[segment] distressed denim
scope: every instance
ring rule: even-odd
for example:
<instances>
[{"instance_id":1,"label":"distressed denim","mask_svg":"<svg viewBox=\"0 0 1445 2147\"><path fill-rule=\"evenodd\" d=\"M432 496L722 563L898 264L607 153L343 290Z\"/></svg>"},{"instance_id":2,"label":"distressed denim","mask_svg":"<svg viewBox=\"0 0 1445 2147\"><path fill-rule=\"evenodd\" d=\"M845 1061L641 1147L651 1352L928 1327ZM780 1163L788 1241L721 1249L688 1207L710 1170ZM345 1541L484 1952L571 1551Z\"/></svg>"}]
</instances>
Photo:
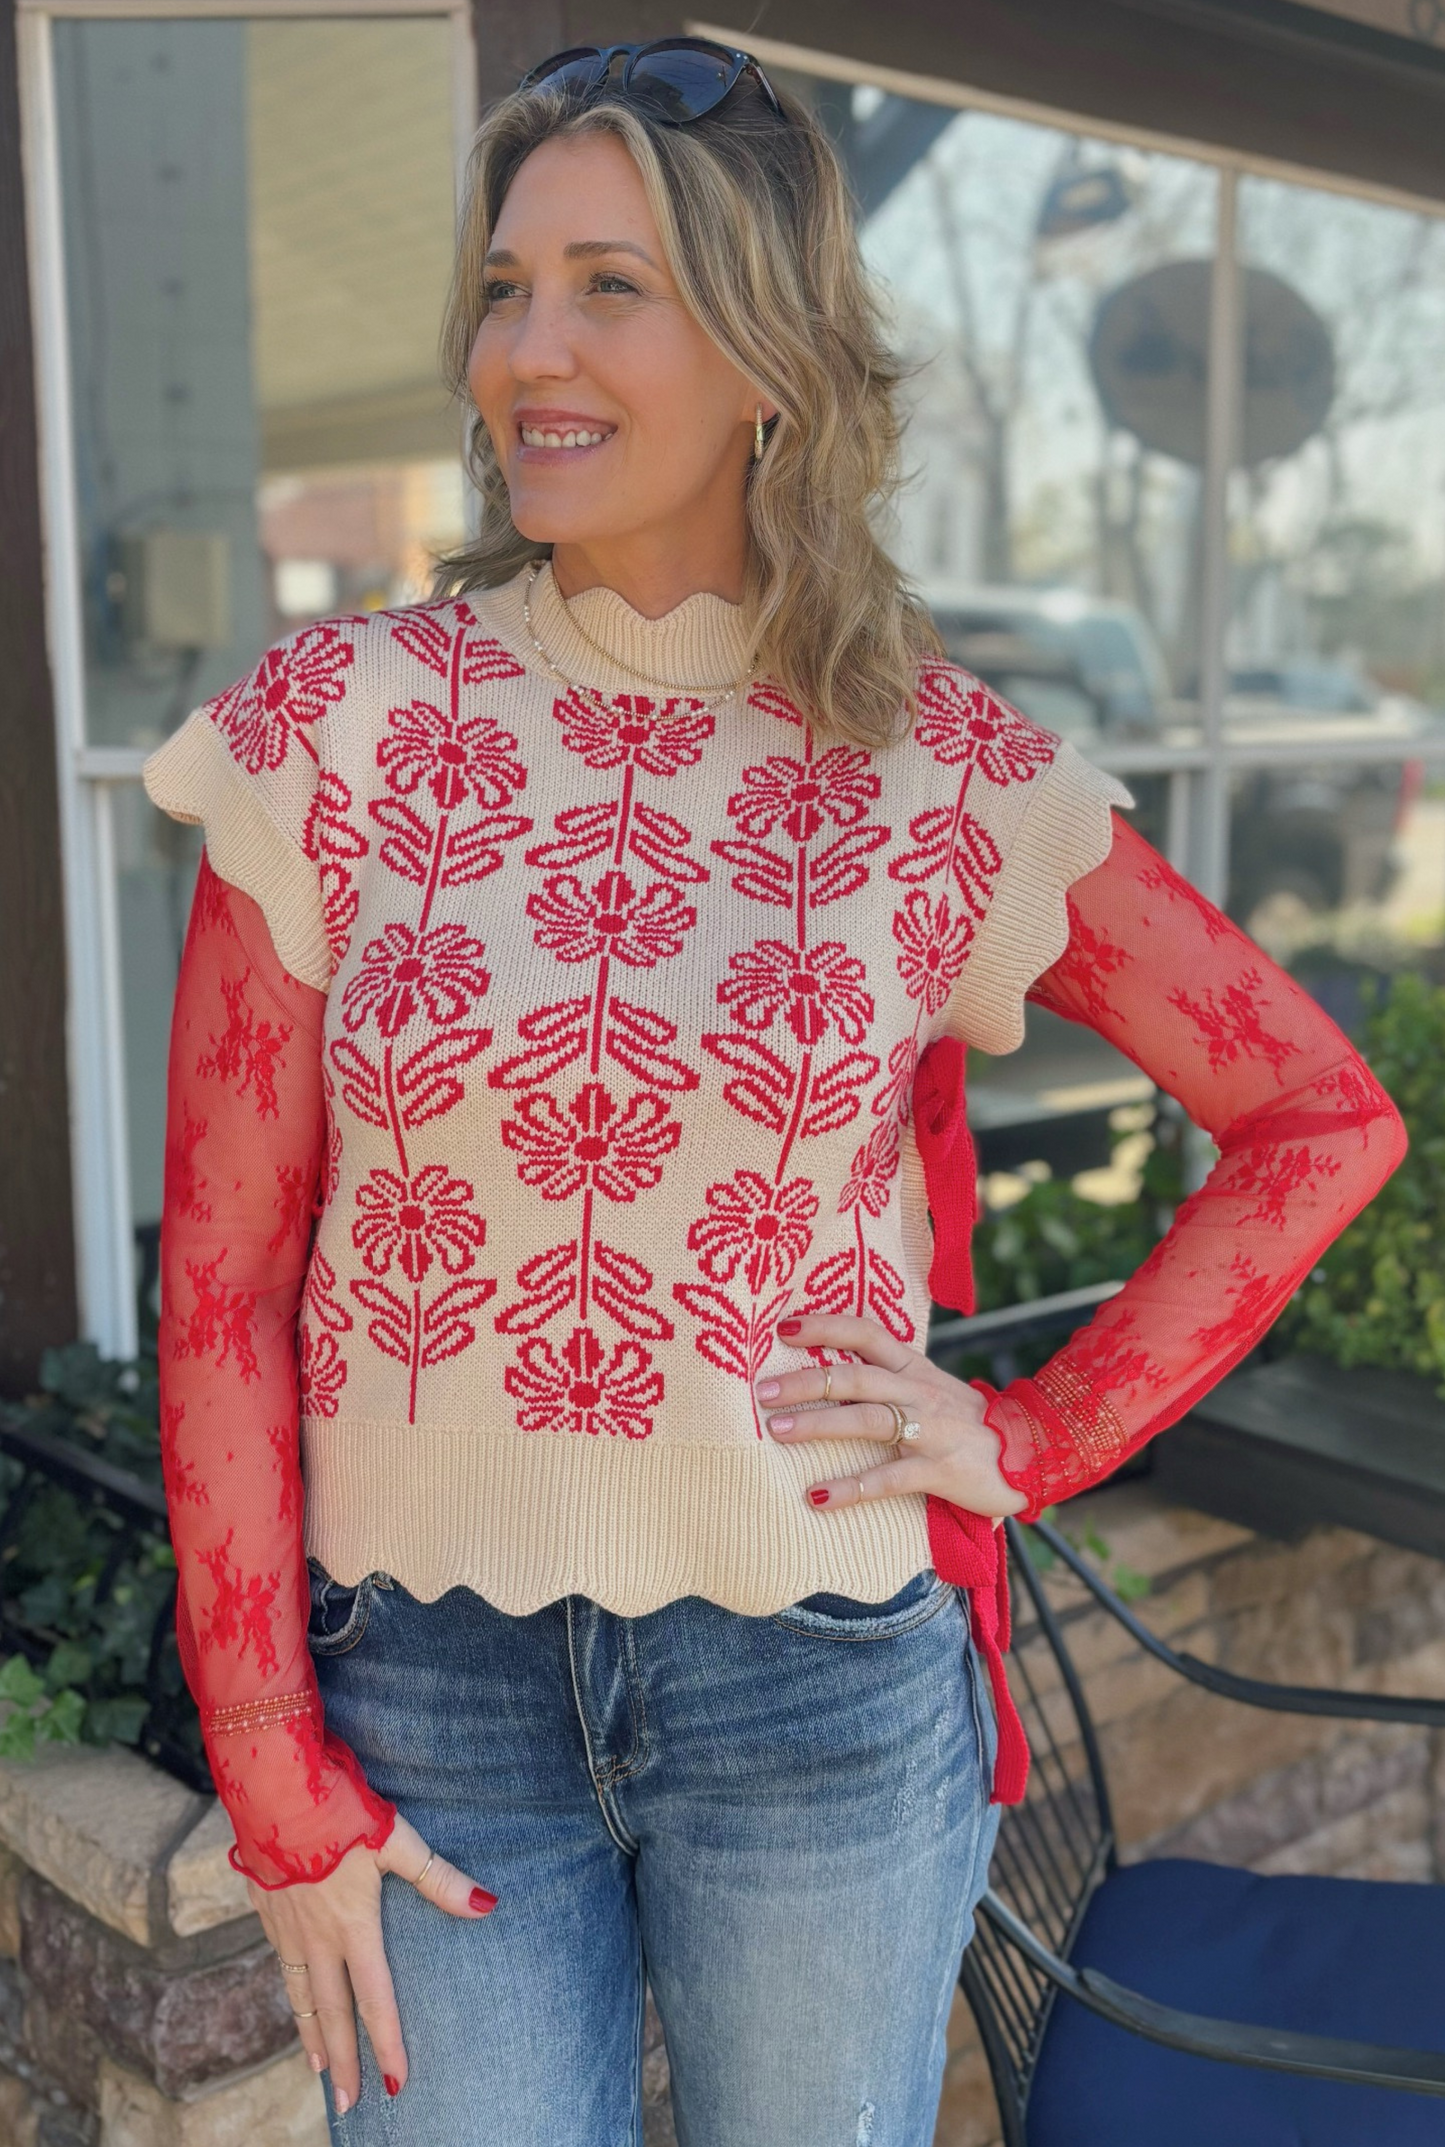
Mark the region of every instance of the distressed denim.
<instances>
[{"instance_id":1,"label":"distressed denim","mask_svg":"<svg viewBox=\"0 0 1445 2147\"><path fill-rule=\"evenodd\" d=\"M430 1845L500 1897L485 1921L451 1919L393 1873L382 1878L382 1924L410 2065L406 2088L389 2099L363 2027L361 2098L339 2117L323 2075L332 2141L352 2147L640 2147L642 2004L650 1981L665 2030L680 2147L931 2147L953 1987L990 1857L998 1814L987 1803L995 1734L962 1594L926 1569L883 1605L820 1594L770 1616L746 1617L691 1596L631 1619L572 1595L523 1618L505 1615L464 1587L426 1603L383 1572L344 1588L312 1560L310 1640L329 1722Z\"/></svg>"}]
</instances>

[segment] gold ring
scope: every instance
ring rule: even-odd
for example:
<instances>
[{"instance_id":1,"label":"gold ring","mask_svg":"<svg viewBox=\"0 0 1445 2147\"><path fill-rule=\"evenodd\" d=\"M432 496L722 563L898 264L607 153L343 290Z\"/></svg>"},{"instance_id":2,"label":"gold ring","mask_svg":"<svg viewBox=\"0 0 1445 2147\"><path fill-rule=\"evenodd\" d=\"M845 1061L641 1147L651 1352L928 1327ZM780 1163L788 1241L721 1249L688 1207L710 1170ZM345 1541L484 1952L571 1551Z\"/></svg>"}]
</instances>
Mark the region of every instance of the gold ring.
<instances>
[{"instance_id":1,"label":"gold ring","mask_svg":"<svg viewBox=\"0 0 1445 2147\"><path fill-rule=\"evenodd\" d=\"M829 1364L824 1367L824 1386L822 1400L824 1405L829 1404L831 1393L832 1372L834 1368Z\"/></svg>"},{"instance_id":2,"label":"gold ring","mask_svg":"<svg viewBox=\"0 0 1445 2147\"><path fill-rule=\"evenodd\" d=\"M435 1858L435 1849L429 1855L417 1876L412 1882L414 1886L419 1888L421 1883Z\"/></svg>"},{"instance_id":3,"label":"gold ring","mask_svg":"<svg viewBox=\"0 0 1445 2147\"><path fill-rule=\"evenodd\" d=\"M278 1951L277 1957L284 1972L290 1974L308 1973L308 1963L293 1964L286 1961L280 1956Z\"/></svg>"},{"instance_id":4,"label":"gold ring","mask_svg":"<svg viewBox=\"0 0 1445 2147\"><path fill-rule=\"evenodd\" d=\"M307 2018L318 2017L318 2013L319 2009L311 2009L300 2011L293 2009L293 2018L299 2021Z\"/></svg>"}]
</instances>

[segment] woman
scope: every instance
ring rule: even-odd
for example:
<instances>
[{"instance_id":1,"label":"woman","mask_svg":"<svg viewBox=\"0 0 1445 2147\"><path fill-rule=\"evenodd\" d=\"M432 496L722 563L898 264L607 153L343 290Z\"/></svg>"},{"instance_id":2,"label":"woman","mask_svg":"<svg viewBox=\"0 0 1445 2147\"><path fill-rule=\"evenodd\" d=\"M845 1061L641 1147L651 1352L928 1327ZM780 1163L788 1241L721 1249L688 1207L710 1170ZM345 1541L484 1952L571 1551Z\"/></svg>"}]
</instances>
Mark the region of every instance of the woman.
<instances>
[{"instance_id":1,"label":"woman","mask_svg":"<svg viewBox=\"0 0 1445 2147\"><path fill-rule=\"evenodd\" d=\"M923 2147L933 2137L951 1992L990 1855L997 1798L1021 1793L1015 1718L997 1677L998 1751L977 1650L997 1669L996 1521L1098 1480L1237 1361L1403 1152L1395 1112L1326 1017L1109 810L1128 795L946 662L868 526L895 468L894 384L832 151L747 56L683 38L548 62L481 129L444 341L455 384L471 394L482 525L439 602L303 628L188 722L148 764L150 795L208 837L176 999L164 1250L163 1411L183 1657L221 1796L339 2140L605 2147L636 2141L644 1979L666 2026L679 2134L688 2147ZM1038 1374L997 1396L933 1369L923 1352L929 1294L966 1308L973 1191L960 1088L963 1048L1013 1049L1028 995L1115 1041L1216 1135L1222 1158L1144 1270Z\"/></svg>"}]
</instances>

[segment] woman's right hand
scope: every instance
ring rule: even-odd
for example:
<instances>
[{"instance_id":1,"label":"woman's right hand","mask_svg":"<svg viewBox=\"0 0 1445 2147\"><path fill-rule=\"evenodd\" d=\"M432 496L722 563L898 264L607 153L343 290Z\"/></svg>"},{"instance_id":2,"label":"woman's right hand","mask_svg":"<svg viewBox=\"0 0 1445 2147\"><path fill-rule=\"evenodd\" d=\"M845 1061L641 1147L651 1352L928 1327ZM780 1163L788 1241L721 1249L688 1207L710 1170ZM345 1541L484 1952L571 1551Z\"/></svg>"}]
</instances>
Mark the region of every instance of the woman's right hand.
<instances>
[{"instance_id":1,"label":"woman's right hand","mask_svg":"<svg viewBox=\"0 0 1445 2147\"><path fill-rule=\"evenodd\" d=\"M429 1844L398 1812L386 1842L376 1851L358 1843L325 1879L269 1890L248 1879L248 1891L269 1940L284 1963L305 1964L305 1973L285 1973L290 2005L298 2020L298 2031L314 2071L331 2070L333 2096L338 2113L350 2109L361 2093L356 2013L363 2019L389 2095L399 2094L407 2079L407 2061L391 1975L383 1944L380 1905L382 1873L394 1872L411 1883L441 1911L466 1919L479 1920L496 1906L496 1897L438 1854L428 1864Z\"/></svg>"}]
</instances>

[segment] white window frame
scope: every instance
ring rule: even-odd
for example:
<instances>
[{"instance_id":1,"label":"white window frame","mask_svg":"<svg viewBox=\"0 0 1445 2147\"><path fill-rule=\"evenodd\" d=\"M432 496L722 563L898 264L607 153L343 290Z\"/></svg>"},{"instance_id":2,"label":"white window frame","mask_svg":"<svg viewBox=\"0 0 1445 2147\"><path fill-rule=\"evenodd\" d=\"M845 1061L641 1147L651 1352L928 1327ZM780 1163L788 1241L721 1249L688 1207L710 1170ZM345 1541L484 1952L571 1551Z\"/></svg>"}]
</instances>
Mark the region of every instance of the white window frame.
<instances>
[{"instance_id":1,"label":"white window frame","mask_svg":"<svg viewBox=\"0 0 1445 2147\"><path fill-rule=\"evenodd\" d=\"M40 459L41 514L47 633L54 694L67 964L67 1041L77 1292L81 1333L113 1357L134 1355L137 1333L114 827L115 788L139 783L143 751L87 743L82 602L78 548L59 152L51 25L58 19L216 20L429 16L450 22L457 201L478 116L476 52L468 0L139 0L19 0L17 30Z\"/></svg>"}]
</instances>

